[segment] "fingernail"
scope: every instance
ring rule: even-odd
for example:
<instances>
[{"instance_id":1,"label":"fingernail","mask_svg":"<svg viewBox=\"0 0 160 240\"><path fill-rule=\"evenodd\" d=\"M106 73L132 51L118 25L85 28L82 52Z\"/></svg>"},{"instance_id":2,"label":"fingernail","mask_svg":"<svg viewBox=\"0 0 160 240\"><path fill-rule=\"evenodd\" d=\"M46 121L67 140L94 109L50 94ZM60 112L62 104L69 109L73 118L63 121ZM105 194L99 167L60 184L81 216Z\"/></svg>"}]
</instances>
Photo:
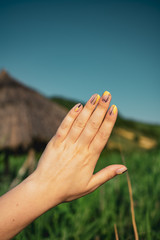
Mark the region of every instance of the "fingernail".
<instances>
[{"instance_id":1,"label":"fingernail","mask_svg":"<svg viewBox=\"0 0 160 240\"><path fill-rule=\"evenodd\" d=\"M102 101L106 103L107 102L108 102L111 95L108 91L105 91L102 96Z\"/></svg>"},{"instance_id":2,"label":"fingernail","mask_svg":"<svg viewBox=\"0 0 160 240\"><path fill-rule=\"evenodd\" d=\"M95 94L90 98L90 102L93 106L94 105L98 102L100 98L99 94Z\"/></svg>"},{"instance_id":3,"label":"fingernail","mask_svg":"<svg viewBox=\"0 0 160 240\"><path fill-rule=\"evenodd\" d=\"M79 111L82 104L80 103L78 103L75 107L75 112L78 112Z\"/></svg>"},{"instance_id":4,"label":"fingernail","mask_svg":"<svg viewBox=\"0 0 160 240\"><path fill-rule=\"evenodd\" d=\"M119 175L124 173L128 170L127 169L126 167L122 167L118 169L117 168L116 173Z\"/></svg>"},{"instance_id":5,"label":"fingernail","mask_svg":"<svg viewBox=\"0 0 160 240\"><path fill-rule=\"evenodd\" d=\"M117 107L114 105L112 105L109 111L110 116L111 115L114 115L117 111Z\"/></svg>"}]
</instances>

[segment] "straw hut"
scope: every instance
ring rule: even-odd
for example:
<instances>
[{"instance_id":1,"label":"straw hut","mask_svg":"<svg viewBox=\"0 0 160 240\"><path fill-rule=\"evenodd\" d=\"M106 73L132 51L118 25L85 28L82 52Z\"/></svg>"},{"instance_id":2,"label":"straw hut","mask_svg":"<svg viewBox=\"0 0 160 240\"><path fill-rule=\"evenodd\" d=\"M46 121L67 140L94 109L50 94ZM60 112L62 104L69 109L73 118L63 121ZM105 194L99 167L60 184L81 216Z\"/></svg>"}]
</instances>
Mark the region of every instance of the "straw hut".
<instances>
[{"instance_id":1,"label":"straw hut","mask_svg":"<svg viewBox=\"0 0 160 240\"><path fill-rule=\"evenodd\" d=\"M67 110L52 102L37 92L24 85L11 77L7 72L3 70L0 74L0 151L5 153L5 171L8 172L9 164L8 159L8 155L10 151L27 151L39 148L48 142L55 133L59 125L66 114Z\"/></svg>"}]
</instances>

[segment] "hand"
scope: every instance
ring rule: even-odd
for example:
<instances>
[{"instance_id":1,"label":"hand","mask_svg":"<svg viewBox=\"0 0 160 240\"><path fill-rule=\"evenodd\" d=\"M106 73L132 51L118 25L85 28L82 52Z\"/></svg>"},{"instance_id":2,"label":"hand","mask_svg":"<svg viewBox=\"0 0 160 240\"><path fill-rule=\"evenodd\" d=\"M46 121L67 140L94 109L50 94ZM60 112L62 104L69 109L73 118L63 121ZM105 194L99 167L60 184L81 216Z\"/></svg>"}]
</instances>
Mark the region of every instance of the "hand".
<instances>
[{"instance_id":1,"label":"hand","mask_svg":"<svg viewBox=\"0 0 160 240\"><path fill-rule=\"evenodd\" d=\"M51 139L42 155L36 170L22 182L0 198L0 239L9 239L14 236L39 216L51 208L62 202L70 201L83 196L93 191L101 185L115 176L124 172L128 169L122 165L111 165L94 174L93 175L95 167L101 152L107 142L117 117L117 107L112 105L108 112L107 112L111 98L111 95L106 91L101 98L98 94L93 95L84 108L79 104L72 109L65 118L57 131L56 135Z\"/></svg>"},{"instance_id":2,"label":"hand","mask_svg":"<svg viewBox=\"0 0 160 240\"><path fill-rule=\"evenodd\" d=\"M124 172L128 169L122 165L111 165L94 174L93 173L100 154L107 142L116 120L118 111L115 105L111 106L107 113L111 99L110 93L106 91L101 98L98 94L94 94L83 108L82 104L77 104L67 115L60 126L55 136L49 142L40 160L35 172L38 185L43 187L45 199L49 209L55 205L55 196L56 198L56 205L62 202L74 200L87 194L93 191L101 185L115 176Z\"/></svg>"}]
</instances>

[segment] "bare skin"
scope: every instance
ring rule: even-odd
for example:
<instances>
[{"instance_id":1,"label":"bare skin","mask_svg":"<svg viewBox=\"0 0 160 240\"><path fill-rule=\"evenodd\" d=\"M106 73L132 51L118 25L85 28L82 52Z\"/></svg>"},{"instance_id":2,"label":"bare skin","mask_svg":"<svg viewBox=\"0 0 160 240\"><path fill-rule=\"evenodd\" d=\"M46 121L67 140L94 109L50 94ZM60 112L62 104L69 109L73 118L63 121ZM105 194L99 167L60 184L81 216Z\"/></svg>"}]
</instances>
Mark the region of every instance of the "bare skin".
<instances>
[{"instance_id":1,"label":"bare skin","mask_svg":"<svg viewBox=\"0 0 160 240\"><path fill-rule=\"evenodd\" d=\"M117 175L126 171L128 169L123 165L115 164L107 167L94 174L94 170L100 154L107 142L117 117L117 107L113 104L108 111L111 99L111 95L106 91L101 97L97 94L93 95L83 108L82 104L77 104L67 115L61 124L55 136L51 139L42 155L35 171L20 184L0 198L0 240L6 240L13 237L34 220L49 209L63 202L67 202L81 197L92 192L106 182Z\"/></svg>"}]
</instances>

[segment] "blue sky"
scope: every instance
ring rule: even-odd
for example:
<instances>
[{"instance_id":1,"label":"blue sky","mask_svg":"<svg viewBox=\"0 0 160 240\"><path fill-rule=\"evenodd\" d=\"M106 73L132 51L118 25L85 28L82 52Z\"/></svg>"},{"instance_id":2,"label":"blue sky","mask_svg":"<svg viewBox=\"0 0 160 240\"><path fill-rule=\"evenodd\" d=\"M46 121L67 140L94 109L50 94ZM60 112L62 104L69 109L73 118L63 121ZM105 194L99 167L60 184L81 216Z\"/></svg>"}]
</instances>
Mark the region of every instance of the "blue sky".
<instances>
[{"instance_id":1,"label":"blue sky","mask_svg":"<svg viewBox=\"0 0 160 240\"><path fill-rule=\"evenodd\" d=\"M0 0L0 69L4 68L14 77L47 96L62 96L80 101L85 101L95 92L101 94L106 90L110 91L112 95L112 103L117 105L122 116L129 118L151 123L160 123L160 25L160 1L146 0L118 1L112 0L108 1L96 0L59 1L49 0L4 0Z\"/></svg>"}]
</instances>

